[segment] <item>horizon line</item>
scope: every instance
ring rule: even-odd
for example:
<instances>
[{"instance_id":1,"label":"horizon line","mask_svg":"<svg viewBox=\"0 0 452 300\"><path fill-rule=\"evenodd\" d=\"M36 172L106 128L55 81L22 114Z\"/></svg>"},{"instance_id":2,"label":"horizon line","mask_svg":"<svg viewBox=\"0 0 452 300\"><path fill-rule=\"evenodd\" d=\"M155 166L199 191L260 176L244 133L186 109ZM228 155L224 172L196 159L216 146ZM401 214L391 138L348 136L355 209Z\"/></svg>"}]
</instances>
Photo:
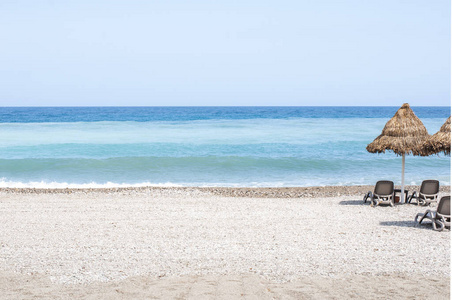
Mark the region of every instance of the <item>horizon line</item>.
<instances>
[{"instance_id":1,"label":"horizon line","mask_svg":"<svg viewBox=\"0 0 452 300\"><path fill-rule=\"evenodd\" d=\"M59 108L76 108L115 107L135 107L139 108L150 107L163 107L168 108L175 107L182 107L186 108L191 107L400 107L397 105L55 105L32 105L28 106L24 105L1 106L0 104L0 108ZM451 107L451 105L409 105L415 107Z\"/></svg>"}]
</instances>

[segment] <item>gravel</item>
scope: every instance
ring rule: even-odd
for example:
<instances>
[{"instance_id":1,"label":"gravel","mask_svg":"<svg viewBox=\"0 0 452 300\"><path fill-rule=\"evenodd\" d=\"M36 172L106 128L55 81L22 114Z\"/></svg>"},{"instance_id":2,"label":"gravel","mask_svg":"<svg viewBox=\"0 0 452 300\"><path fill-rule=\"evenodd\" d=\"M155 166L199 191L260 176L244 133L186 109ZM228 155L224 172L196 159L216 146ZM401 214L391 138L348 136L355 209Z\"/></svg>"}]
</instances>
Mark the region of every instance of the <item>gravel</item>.
<instances>
[{"instance_id":1,"label":"gravel","mask_svg":"<svg viewBox=\"0 0 452 300\"><path fill-rule=\"evenodd\" d=\"M86 188L82 189L76 188L55 189L47 188L0 188L0 193L7 194L72 194L77 193L86 194L90 193L111 194L133 195L144 194L156 196L175 195L181 194L188 196L207 196L211 195L229 197L269 198L301 198L324 197L351 196L363 195L369 191L373 191L374 186L362 185L354 186L328 186L306 187L269 187L265 188L259 187L254 188L252 187L133 187L111 188ZM420 186L404 186L410 193L414 191L419 191ZM450 194L450 186L440 186L440 192ZM395 186L395 188L400 188L400 186Z\"/></svg>"},{"instance_id":2,"label":"gravel","mask_svg":"<svg viewBox=\"0 0 452 300\"><path fill-rule=\"evenodd\" d=\"M114 281L137 275L160 277L199 275L257 274L270 280L289 281L306 275L337 276L359 274L363 275L406 274L416 276L433 275L450 276L450 231L434 232L429 225L415 225L414 216L427 208L414 205L381 206L374 208L362 203L362 196L370 187L236 189L230 188L134 188L91 190L73 190L1 189L0 194L0 270L27 274L42 273L58 283L87 283L99 281Z\"/></svg>"}]
</instances>

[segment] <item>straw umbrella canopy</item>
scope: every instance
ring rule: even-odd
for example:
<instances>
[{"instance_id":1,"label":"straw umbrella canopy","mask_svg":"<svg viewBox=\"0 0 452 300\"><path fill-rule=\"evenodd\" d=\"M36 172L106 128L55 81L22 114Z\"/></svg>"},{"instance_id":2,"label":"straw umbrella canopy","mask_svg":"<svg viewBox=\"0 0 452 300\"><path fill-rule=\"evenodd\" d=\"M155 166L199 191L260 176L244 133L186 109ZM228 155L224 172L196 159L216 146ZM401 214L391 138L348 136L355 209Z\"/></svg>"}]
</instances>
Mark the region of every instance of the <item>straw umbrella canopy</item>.
<instances>
[{"instance_id":1,"label":"straw umbrella canopy","mask_svg":"<svg viewBox=\"0 0 452 300\"><path fill-rule=\"evenodd\" d=\"M439 131L429 138L424 144L424 151L422 155L425 156L442 152L450 156L451 140L451 118L450 116L442 126Z\"/></svg>"},{"instance_id":2,"label":"straw umbrella canopy","mask_svg":"<svg viewBox=\"0 0 452 300\"><path fill-rule=\"evenodd\" d=\"M393 151L397 155L402 155L402 173L401 196L401 200L404 201L404 184L405 162L405 155L411 154L416 155L421 155L423 152L423 144L430 136L422 122L413 112L408 103L404 103L391 119L387 122L380 135L371 143L366 147L367 151L373 153L383 153L387 150Z\"/></svg>"}]
</instances>

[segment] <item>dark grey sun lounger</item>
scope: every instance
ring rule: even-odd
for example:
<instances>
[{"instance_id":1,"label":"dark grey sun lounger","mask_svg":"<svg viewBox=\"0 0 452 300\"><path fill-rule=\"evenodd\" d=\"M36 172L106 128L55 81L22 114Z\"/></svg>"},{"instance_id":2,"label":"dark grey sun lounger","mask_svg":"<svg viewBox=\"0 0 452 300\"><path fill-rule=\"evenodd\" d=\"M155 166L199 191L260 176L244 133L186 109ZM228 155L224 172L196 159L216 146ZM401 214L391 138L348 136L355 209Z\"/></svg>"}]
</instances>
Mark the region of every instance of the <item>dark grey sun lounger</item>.
<instances>
[{"instance_id":1,"label":"dark grey sun lounger","mask_svg":"<svg viewBox=\"0 0 452 300\"><path fill-rule=\"evenodd\" d=\"M408 197L408 203L411 203L412 199L416 199L418 205L429 205L432 203L436 203L438 199L439 187L439 181L437 180L424 180L421 185L421 187L418 195L415 190L412 195Z\"/></svg>"},{"instance_id":2,"label":"dark grey sun lounger","mask_svg":"<svg viewBox=\"0 0 452 300\"><path fill-rule=\"evenodd\" d=\"M392 181L382 180L383 181L378 181L375 186L373 194L370 190L368 193L366 193L363 199L363 200L365 204L370 197L370 202L371 206L378 205L384 203L394 206L394 184Z\"/></svg>"},{"instance_id":3,"label":"dark grey sun lounger","mask_svg":"<svg viewBox=\"0 0 452 300\"><path fill-rule=\"evenodd\" d=\"M432 223L434 230L438 231L442 231L446 227L450 227L450 217L451 219L450 210L450 196L445 196L440 199L436 211L428 210L424 213L417 214L415 218L415 222L421 224L424 219L429 219Z\"/></svg>"}]
</instances>

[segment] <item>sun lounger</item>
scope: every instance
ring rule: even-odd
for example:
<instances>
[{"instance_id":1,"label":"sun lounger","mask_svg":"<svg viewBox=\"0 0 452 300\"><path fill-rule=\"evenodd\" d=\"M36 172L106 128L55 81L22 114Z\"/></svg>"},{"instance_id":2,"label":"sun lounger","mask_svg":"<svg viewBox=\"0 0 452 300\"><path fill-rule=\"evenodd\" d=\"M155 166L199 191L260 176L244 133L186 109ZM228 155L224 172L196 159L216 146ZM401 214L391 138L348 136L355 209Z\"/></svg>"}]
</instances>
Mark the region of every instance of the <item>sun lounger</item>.
<instances>
[{"instance_id":1,"label":"sun lounger","mask_svg":"<svg viewBox=\"0 0 452 300\"><path fill-rule=\"evenodd\" d=\"M370 190L368 193L366 193L363 199L363 200L365 204L370 197L370 202L371 206L383 204L383 203L388 204L392 206L394 206L394 183L391 181L381 180L383 181L378 181L375 186L373 194Z\"/></svg>"},{"instance_id":2,"label":"sun lounger","mask_svg":"<svg viewBox=\"0 0 452 300\"><path fill-rule=\"evenodd\" d=\"M439 181L437 180L424 180L421 185L421 187L418 195L416 191L412 192L414 193L408 198L408 203L411 203L412 199L416 199L418 205L429 205L432 203L436 203L438 199L439 187Z\"/></svg>"},{"instance_id":3,"label":"sun lounger","mask_svg":"<svg viewBox=\"0 0 452 300\"><path fill-rule=\"evenodd\" d=\"M436 211L428 210L424 213L417 214L415 218L415 222L421 224L424 219L429 219L432 223L434 230L438 231L442 231L446 227L450 227L450 196L445 196L440 199Z\"/></svg>"}]
</instances>

